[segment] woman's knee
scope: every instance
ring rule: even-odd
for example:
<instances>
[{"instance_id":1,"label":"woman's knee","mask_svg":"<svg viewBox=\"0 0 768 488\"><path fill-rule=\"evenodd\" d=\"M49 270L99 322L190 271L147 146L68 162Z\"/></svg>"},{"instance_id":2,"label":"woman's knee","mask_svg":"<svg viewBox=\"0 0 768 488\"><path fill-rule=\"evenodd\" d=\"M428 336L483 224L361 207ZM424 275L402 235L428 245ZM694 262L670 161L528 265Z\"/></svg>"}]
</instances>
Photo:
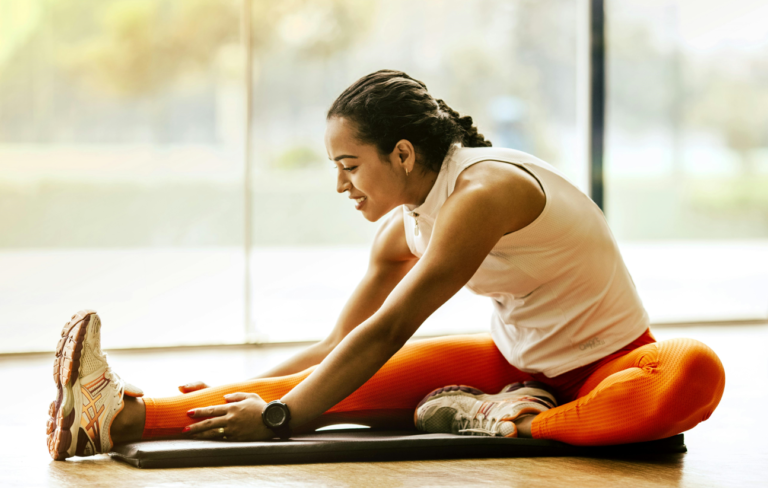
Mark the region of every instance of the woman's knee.
<instances>
[{"instance_id":1,"label":"woman's knee","mask_svg":"<svg viewBox=\"0 0 768 488\"><path fill-rule=\"evenodd\" d=\"M694 416L699 418L698 422L706 420L718 404L722 396L725 383L725 372L720 359L710 347L694 339L675 339L659 344L661 348L658 367L664 375L663 395L662 402L667 415L676 412L685 417Z\"/></svg>"}]
</instances>

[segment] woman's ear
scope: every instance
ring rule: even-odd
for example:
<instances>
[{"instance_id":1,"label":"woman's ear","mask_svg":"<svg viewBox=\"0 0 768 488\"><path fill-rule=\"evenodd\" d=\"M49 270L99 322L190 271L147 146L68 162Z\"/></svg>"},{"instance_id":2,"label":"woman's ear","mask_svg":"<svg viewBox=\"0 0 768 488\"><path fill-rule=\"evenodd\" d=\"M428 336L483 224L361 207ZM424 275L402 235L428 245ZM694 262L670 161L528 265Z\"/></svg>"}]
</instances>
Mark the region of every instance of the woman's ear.
<instances>
[{"instance_id":1,"label":"woman's ear","mask_svg":"<svg viewBox=\"0 0 768 488\"><path fill-rule=\"evenodd\" d=\"M411 172L415 168L416 154L415 149L410 141L404 139L399 141L398 141L391 155L391 162L399 166L404 170Z\"/></svg>"}]
</instances>

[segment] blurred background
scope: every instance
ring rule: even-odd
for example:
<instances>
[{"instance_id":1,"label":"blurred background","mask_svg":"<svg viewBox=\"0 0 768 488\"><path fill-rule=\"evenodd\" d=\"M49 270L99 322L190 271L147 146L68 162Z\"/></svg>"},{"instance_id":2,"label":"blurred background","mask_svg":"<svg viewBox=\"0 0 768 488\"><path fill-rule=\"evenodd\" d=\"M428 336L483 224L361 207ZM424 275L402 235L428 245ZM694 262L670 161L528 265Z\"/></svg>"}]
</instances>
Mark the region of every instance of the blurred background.
<instances>
[{"instance_id":1,"label":"blurred background","mask_svg":"<svg viewBox=\"0 0 768 488\"><path fill-rule=\"evenodd\" d=\"M358 78L381 68L400 69L425 82L433 94L473 120L494 145L521 149L552 163L585 192L588 179L580 85L586 20L583 0L376 0L0 0L0 308L1 352L52 351L63 323L80 308L98 309L105 324L104 345L108 348L307 341L324 338L366 268L370 243L378 226L363 219L347 198L335 192L335 171L324 149L325 112L337 95ZM768 319L768 28L768 5L763 1L625 0L606 3L607 93L605 212L653 323L736 322ZM462 290L418 331L423 335L488 330L491 304Z\"/></svg>"}]
</instances>

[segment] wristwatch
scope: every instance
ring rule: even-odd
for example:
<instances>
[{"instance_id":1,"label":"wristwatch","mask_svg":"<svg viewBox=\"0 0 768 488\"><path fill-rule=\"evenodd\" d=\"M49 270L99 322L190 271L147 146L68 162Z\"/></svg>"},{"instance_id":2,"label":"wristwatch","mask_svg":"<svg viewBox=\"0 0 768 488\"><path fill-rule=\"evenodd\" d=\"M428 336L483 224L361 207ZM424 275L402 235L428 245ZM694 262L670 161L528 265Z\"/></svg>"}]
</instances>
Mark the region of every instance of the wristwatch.
<instances>
[{"instance_id":1,"label":"wristwatch","mask_svg":"<svg viewBox=\"0 0 768 488\"><path fill-rule=\"evenodd\" d=\"M274 432L277 437L284 440L290 438L291 434L291 430L289 424L291 417L290 410L286 404L279 400L276 400L269 402L262 412L262 420L266 426Z\"/></svg>"}]
</instances>

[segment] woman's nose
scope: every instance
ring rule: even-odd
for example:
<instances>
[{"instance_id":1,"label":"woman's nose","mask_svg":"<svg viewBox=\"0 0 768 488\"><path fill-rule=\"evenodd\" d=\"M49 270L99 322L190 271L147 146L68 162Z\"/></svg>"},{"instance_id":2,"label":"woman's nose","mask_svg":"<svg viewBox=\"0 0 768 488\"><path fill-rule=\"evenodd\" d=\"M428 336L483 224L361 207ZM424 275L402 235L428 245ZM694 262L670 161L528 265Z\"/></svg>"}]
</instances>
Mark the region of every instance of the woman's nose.
<instances>
[{"instance_id":1,"label":"woman's nose","mask_svg":"<svg viewBox=\"0 0 768 488\"><path fill-rule=\"evenodd\" d=\"M338 176L337 179L337 192L339 193L343 193L348 190L349 190L351 186L350 182L346 179L345 175L340 171Z\"/></svg>"}]
</instances>

